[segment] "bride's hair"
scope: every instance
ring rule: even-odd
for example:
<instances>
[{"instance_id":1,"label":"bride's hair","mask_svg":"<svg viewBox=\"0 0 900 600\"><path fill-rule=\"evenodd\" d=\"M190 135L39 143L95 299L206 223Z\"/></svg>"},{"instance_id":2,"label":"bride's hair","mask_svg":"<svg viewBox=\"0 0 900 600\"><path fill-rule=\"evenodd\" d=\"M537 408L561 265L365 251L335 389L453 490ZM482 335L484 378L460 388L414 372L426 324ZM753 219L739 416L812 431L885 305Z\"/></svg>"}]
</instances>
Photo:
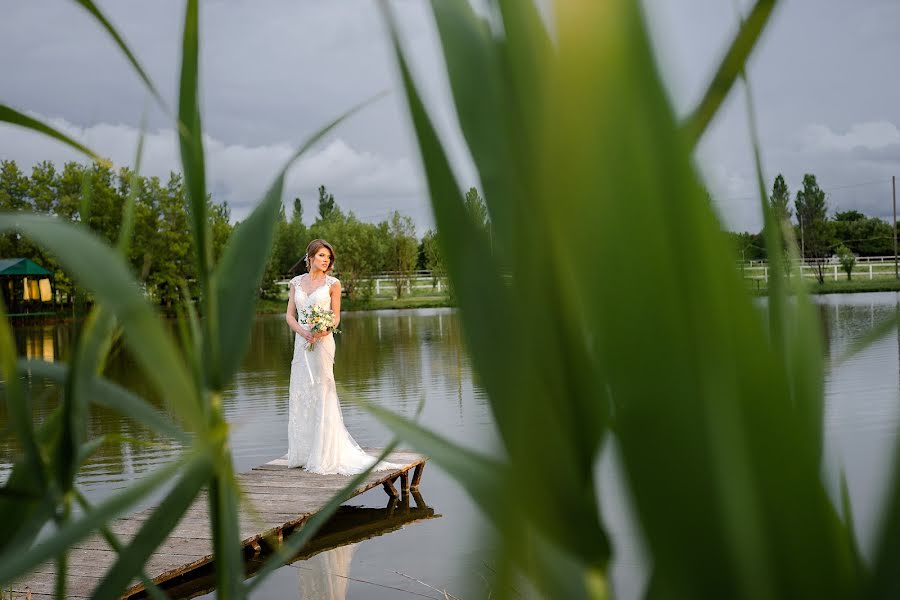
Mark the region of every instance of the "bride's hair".
<instances>
[{"instance_id":1,"label":"bride's hair","mask_svg":"<svg viewBox=\"0 0 900 600\"><path fill-rule=\"evenodd\" d=\"M310 242L307 248L306 253L295 265L290 268L290 273L304 273L309 272L309 260L323 247L327 249L330 253L331 257L327 272L332 272L336 258L334 250L330 243L321 239L315 239Z\"/></svg>"}]
</instances>

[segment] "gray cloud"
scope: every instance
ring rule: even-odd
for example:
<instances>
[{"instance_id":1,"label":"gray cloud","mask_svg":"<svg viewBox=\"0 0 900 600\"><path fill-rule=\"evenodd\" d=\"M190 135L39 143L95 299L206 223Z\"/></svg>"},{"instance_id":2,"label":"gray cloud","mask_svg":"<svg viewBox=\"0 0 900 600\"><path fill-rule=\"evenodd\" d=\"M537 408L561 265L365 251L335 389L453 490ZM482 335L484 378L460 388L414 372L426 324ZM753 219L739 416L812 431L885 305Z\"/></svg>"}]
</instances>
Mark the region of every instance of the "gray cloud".
<instances>
[{"instance_id":1,"label":"gray cloud","mask_svg":"<svg viewBox=\"0 0 900 600\"><path fill-rule=\"evenodd\" d=\"M349 121L291 174L286 200L300 193L310 216L315 209L315 187L322 183L333 189L340 204L376 221L395 208L413 216L420 230L432 224L423 177L389 43L373 1L361 0L323 3L312 0L270 0L263 4L246 1L204 2L201 7L201 82L211 184L217 198L230 201L237 219L247 212L290 150L315 129L349 107L385 89L392 93ZM895 135L900 121L900 83L887 76L900 49L895 25L900 22L900 2L877 0L851 4L840 0L788 0L781 3L748 67L756 103L767 183L780 171L796 187L806 172L815 172L837 206L876 211L882 204L878 185L852 187L872 180L887 181L897 156L896 141L875 137ZM74 2L8 2L0 26L2 101L56 120L121 163L130 163L137 129L148 104L146 90L109 39ZM683 115L697 102L738 24L731 3L718 0L643 0L655 47L675 109ZM745 105L736 89L698 147L696 159L726 224L734 229L757 229L760 224ZM405 44L413 59L413 69L451 156L462 186L477 185L477 176L461 140L427 1L395 0ZM179 0L106 2L99 4L128 40L165 97L174 105L183 3ZM56 145L0 128L0 155L26 166L43 159L60 161L74 158ZM150 105L147 172L162 173L177 167L170 120Z\"/></svg>"}]
</instances>

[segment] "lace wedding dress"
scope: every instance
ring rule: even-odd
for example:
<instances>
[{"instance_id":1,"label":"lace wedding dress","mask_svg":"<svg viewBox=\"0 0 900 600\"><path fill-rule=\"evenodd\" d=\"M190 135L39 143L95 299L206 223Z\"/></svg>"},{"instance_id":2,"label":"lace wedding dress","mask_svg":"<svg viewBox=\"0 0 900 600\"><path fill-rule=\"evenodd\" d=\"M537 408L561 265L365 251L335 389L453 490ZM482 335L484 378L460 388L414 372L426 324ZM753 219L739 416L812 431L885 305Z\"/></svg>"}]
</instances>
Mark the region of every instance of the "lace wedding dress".
<instances>
[{"instance_id":1,"label":"lace wedding dress","mask_svg":"<svg viewBox=\"0 0 900 600\"><path fill-rule=\"evenodd\" d=\"M362 450L344 426L333 373L335 342L332 333L319 339L310 351L306 350L307 341L296 333L289 385L289 422L287 463L289 467L302 467L311 472L323 474L358 474L377 460ZM337 282L336 278L327 275L322 286L312 289L308 274L291 279L290 284L299 318L299 311L314 304L326 309L331 309L330 286ZM386 470L400 467L392 463L381 462L376 465L375 470Z\"/></svg>"}]
</instances>

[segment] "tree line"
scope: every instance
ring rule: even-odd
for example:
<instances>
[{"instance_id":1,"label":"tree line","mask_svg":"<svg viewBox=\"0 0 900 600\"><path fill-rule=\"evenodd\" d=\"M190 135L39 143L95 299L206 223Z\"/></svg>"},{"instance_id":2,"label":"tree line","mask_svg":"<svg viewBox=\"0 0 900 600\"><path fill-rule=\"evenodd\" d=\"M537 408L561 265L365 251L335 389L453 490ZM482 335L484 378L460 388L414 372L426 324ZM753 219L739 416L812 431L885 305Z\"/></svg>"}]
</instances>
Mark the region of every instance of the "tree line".
<instances>
[{"instance_id":1,"label":"tree line","mask_svg":"<svg viewBox=\"0 0 900 600\"><path fill-rule=\"evenodd\" d=\"M438 233L431 228L419 239L412 219L394 210L387 220L376 223L362 222L352 212L342 210L325 186L319 186L318 212L312 224L307 227L303 221L303 206L300 198L294 198L290 219L284 209L280 213L271 255L264 275L262 293L266 296L278 295L277 281L304 271L300 262L308 242L317 238L326 239L334 246L337 255L335 268L347 297L364 302L371 298L374 288L374 275L389 272L395 295L400 298L415 270L431 270L434 281L446 275ZM475 221L484 229L488 229L490 221L484 200L475 188L470 188L463 199L464 205Z\"/></svg>"},{"instance_id":2,"label":"tree line","mask_svg":"<svg viewBox=\"0 0 900 600\"><path fill-rule=\"evenodd\" d=\"M779 221L788 223L793 230L801 255L815 264L820 281L824 281L824 269L826 260L835 256L849 274L857 256L886 256L894 253L892 224L876 217L870 217L856 210L838 211L831 215L825 191L821 189L814 174L805 174L800 188L793 197L783 177L780 173L775 179L768 199L770 207ZM762 232L728 232L730 237L742 261L768 259Z\"/></svg>"},{"instance_id":3,"label":"tree line","mask_svg":"<svg viewBox=\"0 0 900 600\"><path fill-rule=\"evenodd\" d=\"M134 226L128 261L148 296L162 307L173 307L198 293L193 256L195 250L188 214L186 192L182 175L172 172L164 183L159 177L137 176L129 167L114 169L108 161L89 163L66 162L61 170L49 161L38 163L27 176L12 159L0 161L0 211L37 211L84 224L111 245L116 243L122 226L127 197L134 196ZM445 274L437 231L429 230L419 239L412 219L394 211L387 220L376 223L361 222L352 211L344 211L324 185L319 188L318 213L310 225L304 224L302 199L294 198L289 216L283 205L271 253L259 295L272 297L280 292L276 282L297 273L308 241L320 237L334 244L337 256L335 268L348 297L364 301L372 295L374 274L389 272L398 298L415 270L428 269L438 278ZM78 290L55 258L16 233L0 235L0 258L28 258L54 273L54 283L63 303L74 303ZM234 229L241 223L231 223L228 202L218 203L207 197L214 254L216 261ZM474 218L487 229L489 221L484 201L473 187L463 200Z\"/></svg>"},{"instance_id":4,"label":"tree line","mask_svg":"<svg viewBox=\"0 0 900 600\"><path fill-rule=\"evenodd\" d=\"M88 165L68 161L59 171L53 163L45 161L34 166L30 175L25 175L13 160L0 161L0 211L28 211L46 214L82 223L110 244L116 244L122 226L124 208L129 194L134 196L134 224L128 262L149 296L162 306L170 307L181 302L185 295L197 296L194 256L195 249L186 206L186 192L182 175L171 173L165 183L157 177L138 177L126 166L115 171L109 162L99 161ZM54 285L64 304L74 302L77 295L73 281L60 267L58 261L39 247L15 233L0 235L0 258L28 258L54 273ZM218 259L233 229L227 203L218 204L207 198L214 257Z\"/></svg>"}]
</instances>

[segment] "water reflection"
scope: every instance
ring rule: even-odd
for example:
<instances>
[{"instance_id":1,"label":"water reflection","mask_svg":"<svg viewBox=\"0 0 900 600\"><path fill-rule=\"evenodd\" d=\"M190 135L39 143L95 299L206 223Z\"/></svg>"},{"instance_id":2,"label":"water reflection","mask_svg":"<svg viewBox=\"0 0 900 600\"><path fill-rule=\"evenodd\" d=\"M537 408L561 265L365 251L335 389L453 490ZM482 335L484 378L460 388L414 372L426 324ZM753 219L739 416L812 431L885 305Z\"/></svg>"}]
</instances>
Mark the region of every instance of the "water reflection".
<instances>
[{"instance_id":1,"label":"water reflection","mask_svg":"<svg viewBox=\"0 0 900 600\"><path fill-rule=\"evenodd\" d=\"M284 590L284 582L277 586L279 597L294 598L295 590L299 590L299 598L307 600L342 600L346 597L349 583L355 578L350 577L355 551L368 541L398 531L412 524L442 517L427 505L419 492L414 491L410 503L410 496L391 500L382 509L356 506L342 506L303 549L288 561L281 571L290 574L294 583L290 592ZM215 598L215 574L212 566L206 566L189 579L177 578L162 587L171 598ZM251 578L263 567L271 549L267 547L267 552L253 557L245 562L245 574ZM264 589L258 597L271 597L276 595ZM147 597L146 592L138 592L131 598L138 599ZM270 586L268 580L262 587Z\"/></svg>"},{"instance_id":2,"label":"water reflection","mask_svg":"<svg viewBox=\"0 0 900 600\"><path fill-rule=\"evenodd\" d=\"M305 564L298 569L299 577L299 598L304 599L333 600L345 600L349 581L350 565L357 544L351 544L323 552L307 560Z\"/></svg>"}]
</instances>

